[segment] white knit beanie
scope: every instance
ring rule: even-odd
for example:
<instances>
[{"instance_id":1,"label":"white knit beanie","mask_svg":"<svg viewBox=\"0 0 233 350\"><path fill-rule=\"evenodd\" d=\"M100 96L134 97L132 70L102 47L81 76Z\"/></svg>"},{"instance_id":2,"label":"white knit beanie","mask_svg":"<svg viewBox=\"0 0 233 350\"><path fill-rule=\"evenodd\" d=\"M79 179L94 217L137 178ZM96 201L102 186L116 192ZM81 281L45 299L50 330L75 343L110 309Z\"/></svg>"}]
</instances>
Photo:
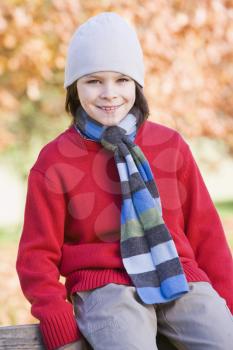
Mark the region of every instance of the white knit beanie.
<instances>
[{"instance_id":1,"label":"white knit beanie","mask_svg":"<svg viewBox=\"0 0 233 350\"><path fill-rule=\"evenodd\" d=\"M93 17L92 17L78 28L74 33L69 44L65 72L65 76L64 87L66 88L79 78L85 75L102 71L112 71L124 74L132 78L143 87L144 85L144 72L143 55L141 47L135 31L122 17L115 13L109 12L105 12Z\"/></svg>"}]
</instances>

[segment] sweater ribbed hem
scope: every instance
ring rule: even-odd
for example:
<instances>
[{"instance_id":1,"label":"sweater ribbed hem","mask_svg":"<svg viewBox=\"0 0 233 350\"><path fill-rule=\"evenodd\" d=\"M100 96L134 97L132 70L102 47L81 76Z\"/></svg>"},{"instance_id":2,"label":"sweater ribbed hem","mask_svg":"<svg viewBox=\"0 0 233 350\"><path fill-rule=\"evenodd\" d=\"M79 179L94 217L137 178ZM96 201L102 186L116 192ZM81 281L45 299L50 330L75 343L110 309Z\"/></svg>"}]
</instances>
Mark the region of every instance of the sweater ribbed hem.
<instances>
[{"instance_id":1,"label":"sweater ribbed hem","mask_svg":"<svg viewBox=\"0 0 233 350\"><path fill-rule=\"evenodd\" d=\"M66 286L69 295L71 295L78 291L84 291L89 290L100 287L107 284L112 283L128 285L133 285L132 281L125 270L121 269L86 269L72 273L67 277L66 282ZM195 282L202 281L211 282L207 276L204 271L200 269L192 262L182 264L188 282Z\"/></svg>"},{"instance_id":2,"label":"sweater ribbed hem","mask_svg":"<svg viewBox=\"0 0 233 350\"><path fill-rule=\"evenodd\" d=\"M112 283L128 285L132 285L131 279L128 275L125 270L117 269L89 269L77 271L69 275L66 281L66 286L69 294L73 294L77 291L82 291L89 290L103 286L107 284Z\"/></svg>"},{"instance_id":3,"label":"sweater ribbed hem","mask_svg":"<svg viewBox=\"0 0 233 350\"><path fill-rule=\"evenodd\" d=\"M188 282L199 282L201 281L210 282L209 278L208 277L204 271L197 267L192 263L184 263L183 266L184 272L186 276Z\"/></svg>"},{"instance_id":4,"label":"sweater ribbed hem","mask_svg":"<svg viewBox=\"0 0 233 350\"><path fill-rule=\"evenodd\" d=\"M40 328L45 346L47 350L53 350L58 348L66 344L74 342L81 338L81 334L78 328L77 323L73 314L69 312L66 312L61 314L53 315L44 319L40 323Z\"/></svg>"}]
</instances>

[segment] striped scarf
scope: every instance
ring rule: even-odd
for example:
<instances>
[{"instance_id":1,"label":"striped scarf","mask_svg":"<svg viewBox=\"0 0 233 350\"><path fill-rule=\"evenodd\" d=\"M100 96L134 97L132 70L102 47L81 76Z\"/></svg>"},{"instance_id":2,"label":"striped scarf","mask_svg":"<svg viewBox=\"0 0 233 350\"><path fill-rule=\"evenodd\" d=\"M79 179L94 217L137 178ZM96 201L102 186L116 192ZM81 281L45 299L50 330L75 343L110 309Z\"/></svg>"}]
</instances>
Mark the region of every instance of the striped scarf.
<instances>
[{"instance_id":1,"label":"striped scarf","mask_svg":"<svg viewBox=\"0 0 233 350\"><path fill-rule=\"evenodd\" d=\"M76 128L85 136L102 144L104 148L113 152L120 179L122 195L121 220L121 238L120 242L121 250L121 254L124 266L134 285L142 301L147 304L164 303L175 299L186 293L189 289L173 240L162 218L162 212L160 199L153 175L147 160L139 147L133 142L137 131L136 124L136 118L133 114L129 114L116 126L107 127L88 116L84 110L80 107L77 111L76 116Z\"/></svg>"}]
</instances>

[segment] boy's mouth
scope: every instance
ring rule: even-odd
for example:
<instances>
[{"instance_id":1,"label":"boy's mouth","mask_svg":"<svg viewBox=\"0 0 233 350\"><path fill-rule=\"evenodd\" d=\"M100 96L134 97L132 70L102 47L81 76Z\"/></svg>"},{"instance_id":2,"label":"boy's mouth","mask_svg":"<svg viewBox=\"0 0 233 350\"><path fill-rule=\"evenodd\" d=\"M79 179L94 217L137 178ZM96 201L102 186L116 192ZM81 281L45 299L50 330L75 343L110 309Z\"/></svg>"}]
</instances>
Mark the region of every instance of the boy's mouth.
<instances>
[{"instance_id":1,"label":"boy's mouth","mask_svg":"<svg viewBox=\"0 0 233 350\"><path fill-rule=\"evenodd\" d=\"M111 112L116 110L123 105L119 105L117 106L97 106L98 108L106 112Z\"/></svg>"}]
</instances>

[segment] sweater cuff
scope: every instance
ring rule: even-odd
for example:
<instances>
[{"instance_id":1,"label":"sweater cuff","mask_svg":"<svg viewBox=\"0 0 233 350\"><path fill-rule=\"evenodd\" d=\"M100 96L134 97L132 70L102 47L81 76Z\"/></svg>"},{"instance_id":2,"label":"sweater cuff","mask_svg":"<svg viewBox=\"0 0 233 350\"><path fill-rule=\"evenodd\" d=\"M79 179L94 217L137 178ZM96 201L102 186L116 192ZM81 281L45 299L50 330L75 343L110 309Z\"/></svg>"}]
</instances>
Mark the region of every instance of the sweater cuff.
<instances>
[{"instance_id":1,"label":"sweater cuff","mask_svg":"<svg viewBox=\"0 0 233 350\"><path fill-rule=\"evenodd\" d=\"M74 315L69 312L63 312L65 313L50 316L45 319L41 320L40 325L40 329L46 349L49 350L53 350L65 345L66 344L74 342L80 339L82 336L79 330L76 319L75 319Z\"/></svg>"}]
</instances>

